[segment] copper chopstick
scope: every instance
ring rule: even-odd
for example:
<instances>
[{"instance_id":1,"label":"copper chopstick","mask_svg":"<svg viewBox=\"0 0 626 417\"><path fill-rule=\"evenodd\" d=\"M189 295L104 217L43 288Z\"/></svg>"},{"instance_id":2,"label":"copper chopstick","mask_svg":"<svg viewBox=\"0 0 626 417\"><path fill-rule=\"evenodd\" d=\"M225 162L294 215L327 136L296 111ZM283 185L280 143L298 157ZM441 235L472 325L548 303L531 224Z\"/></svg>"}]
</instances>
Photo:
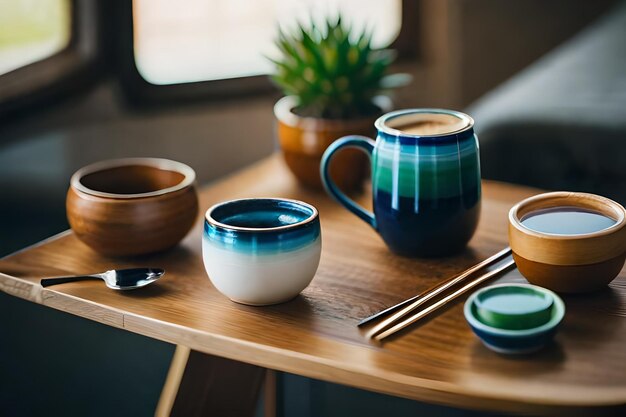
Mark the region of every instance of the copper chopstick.
<instances>
[{"instance_id":1,"label":"copper chopstick","mask_svg":"<svg viewBox=\"0 0 626 417\"><path fill-rule=\"evenodd\" d=\"M496 275L515 265L513 258L506 262L506 263L474 280L425 309L420 311L414 315L398 323L379 334L373 337L378 341L381 341L385 338L390 336L419 320L476 286L482 283Z\"/></svg>"},{"instance_id":2,"label":"copper chopstick","mask_svg":"<svg viewBox=\"0 0 626 417\"><path fill-rule=\"evenodd\" d=\"M463 281L469 276L482 268L499 261L511 253L511 249L508 247L466 270L459 275L451 278L411 298L375 314L361 321L358 326L363 325L402 307L402 309L372 328L366 334L369 339L373 337L398 320L432 298L453 286Z\"/></svg>"}]
</instances>

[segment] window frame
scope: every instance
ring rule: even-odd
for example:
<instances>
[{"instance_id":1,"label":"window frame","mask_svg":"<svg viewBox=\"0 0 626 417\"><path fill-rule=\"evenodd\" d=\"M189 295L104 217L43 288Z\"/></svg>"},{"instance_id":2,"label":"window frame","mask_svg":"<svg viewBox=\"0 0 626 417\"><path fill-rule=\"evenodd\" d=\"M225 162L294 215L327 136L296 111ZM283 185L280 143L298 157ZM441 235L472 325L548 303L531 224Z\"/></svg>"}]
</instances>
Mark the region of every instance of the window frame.
<instances>
[{"instance_id":1,"label":"window frame","mask_svg":"<svg viewBox=\"0 0 626 417\"><path fill-rule=\"evenodd\" d=\"M70 0L70 39L67 46L57 53L51 56L16 69L0 76L0 120L19 118L29 110L45 107L41 105L72 94L76 91L84 88L99 77L98 61L100 55L98 30L99 26L97 0Z\"/></svg>"},{"instance_id":2,"label":"window frame","mask_svg":"<svg viewBox=\"0 0 626 417\"><path fill-rule=\"evenodd\" d=\"M118 11L119 43L117 48L120 67L118 78L122 85L122 91L129 102L134 105L156 107L219 99L266 94L277 91L271 82L267 75L248 76L235 78L162 85L153 84L144 79L137 68L135 61L133 23L133 6L132 1L125 1ZM415 35L419 20L419 2L412 0L402 0L402 15L400 32L390 47L398 51L398 57L400 61L416 58L418 54L418 43Z\"/></svg>"}]
</instances>

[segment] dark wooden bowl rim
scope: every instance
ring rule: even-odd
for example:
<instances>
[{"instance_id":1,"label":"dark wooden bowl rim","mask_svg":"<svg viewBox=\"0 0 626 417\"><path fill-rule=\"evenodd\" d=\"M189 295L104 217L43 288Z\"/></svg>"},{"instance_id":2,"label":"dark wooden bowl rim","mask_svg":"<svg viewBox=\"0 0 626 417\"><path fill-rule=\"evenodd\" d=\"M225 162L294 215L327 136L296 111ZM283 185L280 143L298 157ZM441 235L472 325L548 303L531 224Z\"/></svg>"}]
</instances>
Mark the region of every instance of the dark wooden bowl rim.
<instances>
[{"instance_id":1,"label":"dark wooden bowl rim","mask_svg":"<svg viewBox=\"0 0 626 417\"><path fill-rule=\"evenodd\" d=\"M618 203L608 198L593 194L576 192L569 192L557 191L535 195L524 200L515 205L509 212L509 220L511 225L524 234L556 240L578 240L593 237L605 236L614 233L626 225L626 210ZM522 218L532 212L544 209L560 207L564 206L577 207L597 212L614 220L616 223L607 228L597 231L583 234L565 235L545 233L530 229L522 224Z\"/></svg>"},{"instance_id":2,"label":"dark wooden bowl rim","mask_svg":"<svg viewBox=\"0 0 626 417\"><path fill-rule=\"evenodd\" d=\"M78 192L97 197L113 199L133 199L160 196L182 190L194 184L196 177L195 171L187 165L176 161L160 158L126 158L107 160L94 163L86 166L80 169L73 174L70 181L70 186ZM113 193L94 190L84 185L81 180L87 175L114 168L125 167L127 166L145 166L161 170L175 172L184 176L183 180L173 186L143 193L123 194Z\"/></svg>"}]
</instances>

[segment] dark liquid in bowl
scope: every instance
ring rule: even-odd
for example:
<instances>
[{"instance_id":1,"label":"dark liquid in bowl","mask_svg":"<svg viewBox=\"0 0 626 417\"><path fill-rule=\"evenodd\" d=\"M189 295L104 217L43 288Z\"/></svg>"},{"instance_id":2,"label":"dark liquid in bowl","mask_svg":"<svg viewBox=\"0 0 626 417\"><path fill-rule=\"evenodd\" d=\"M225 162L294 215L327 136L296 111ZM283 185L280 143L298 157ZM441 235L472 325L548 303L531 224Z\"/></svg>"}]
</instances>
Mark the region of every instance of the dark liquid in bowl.
<instances>
[{"instance_id":1,"label":"dark liquid in bowl","mask_svg":"<svg viewBox=\"0 0 626 417\"><path fill-rule=\"evenodd\" d=\"M527 228L538 232L559 235L573 235L586 234L600 231L608 228L616 224L616 220L597 212L576 207L557 207L553 208L535 211L528 214L521 219L521 223Z\"/></svg>"}]
</instances>

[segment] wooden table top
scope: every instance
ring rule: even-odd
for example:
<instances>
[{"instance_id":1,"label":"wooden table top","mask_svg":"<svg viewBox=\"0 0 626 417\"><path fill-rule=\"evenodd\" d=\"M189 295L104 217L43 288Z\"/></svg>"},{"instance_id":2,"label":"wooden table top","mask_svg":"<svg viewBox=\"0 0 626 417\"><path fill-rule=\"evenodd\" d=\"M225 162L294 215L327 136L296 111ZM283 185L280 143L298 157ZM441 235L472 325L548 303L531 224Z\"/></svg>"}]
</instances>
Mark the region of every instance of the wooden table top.
<instances>
[{"instance_id":1,"label":"wooden table top","mask_svg":"<svg viewBox=\"0 0 626 417\"><path fill-rule=\"evenodd\" d=\"M300 189L276 155L240 172L200 190L201 213L216 202L239 197L272 196L300 199L314 204L320 211L323 241L322 259L315 279L301 295L289 303L267 307L253 307L235 304L216 291L205 274L201 256L201 218L180 246L163 254L129 260L107 259L87 248L69 231L0 260L0 289L9 294L96 321L207 353L282 371L422 401L459 407L547 414L584 414L613 413L626 407L626 274L624 270L605 292L589 296L564 297L568 310L554 344L535 354L521 357L504 357L487 350L471 332L461 313L465 296L431 318L381 346L367 340L356 324L360 319L415 294L499 251L506 245L507 212L514 203L538 190L490 182L484 182L482 216L478 231L465 252L455 257L435 259L407 259L392 255L372 229L322 193ZM137 292L114 292L96 280L70 283L43 289L38 283L38 277L86 273L133 266L154 266L166 268L167 273L158 283ZM526 282L515 269L497 281ZM371 199L367 193L357 198L362 203Z\"/></svg>"}]
</instances>

